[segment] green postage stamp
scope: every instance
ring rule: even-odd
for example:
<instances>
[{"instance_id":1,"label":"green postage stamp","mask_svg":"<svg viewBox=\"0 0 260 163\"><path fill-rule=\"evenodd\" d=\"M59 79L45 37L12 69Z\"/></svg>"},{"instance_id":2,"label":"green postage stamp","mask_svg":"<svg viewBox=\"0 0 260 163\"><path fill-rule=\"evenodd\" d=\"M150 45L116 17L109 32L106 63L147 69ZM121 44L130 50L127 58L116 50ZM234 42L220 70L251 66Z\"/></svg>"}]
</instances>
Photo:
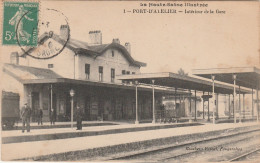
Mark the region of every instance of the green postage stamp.
<instances>
[{"instance_id":1,"label":"green postage stamp","mask_svg":"<svg viewBox=\"0 0 260 163\"><path fill-rule=\"evenodd\" d=\"M20 2L10 1L4 1L3 8L4 8L3 19L3 23L2 44L5 45L9 45L30 46L37 46L38 34L38 21L39 3L37 2L26 2L18 1Z\"/></svg>"}]
</instances>

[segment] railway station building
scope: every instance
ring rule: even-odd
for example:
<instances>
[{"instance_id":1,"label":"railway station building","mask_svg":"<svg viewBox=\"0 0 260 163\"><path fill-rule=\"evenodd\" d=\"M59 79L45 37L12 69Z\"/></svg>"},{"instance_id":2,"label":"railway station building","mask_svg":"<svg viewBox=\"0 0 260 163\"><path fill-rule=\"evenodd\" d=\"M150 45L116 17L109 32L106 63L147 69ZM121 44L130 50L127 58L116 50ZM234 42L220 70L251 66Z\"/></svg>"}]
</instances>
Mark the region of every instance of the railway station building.
<instances>
[{"instance_id":1,"label":"railway station building","mask_svg":"<svg viewBox=\"0 0 260 163\"><path fill-rule=\"evenodd\" d=\"M20 97L20 107L26 102L32 107L33 113L32 117L34 121L38 109L43 109L43 120L48 122L50 110L54 108L56 115L56 121L69 121L71 117L72 98L73 100L73 109L78 104L84 111L84 120L130 120L136 118L136 82L125 82L117 79L117 75L140 74L140 69L147 64L137 61L131 56L131 50L130 43L126 43L122 46L119 39L113 39L112 43L106 44L102 44L102 35L101 31L89 31L90 42L88 43L76 40L71 38L67 43L66 46L60 54L55 57L48 59L39 59L29 56L24 53L13 52L10 57L10 62L3 65L4 78L3 85L3 91L18 93ZM153 97L151 86L147 85L138 85L138 119L151 119L153 115L153 99L155 108L159 108L162 103L162 96L168 94L173 94L174 91L166 87L154 87L155 93ZM53 34L51 38L42 36L40 41L44 45L52 44L58 47L63 38L68 34L67 26L62 25L60 31L60 35ZM48 53L36 48L26 48L26 52L36 51L39 53ZM188 94L182 91L178 91L178 94Z\"/></svg>"},{"instance_id":2,"label":"railway station building","mask_svg":"<svg viewBox=\"0 0 260 163\"><path fill-rule=\"evenodd\" d=\"M197 111L202 110L203 118L210 118L210 114L213 110L210 106L210 98L213 94L212 87L212 81L204 80L188 76L184 76L173 73L141 73L141 68L147 64L134 59L131 54L131 47L130 43L121 44L119 39L113 39L111 43L103 44L101 31L89 31L90 42L84 42L70 38L62 50L57 56L47 59L38 59L27 54L34 52L40 55L47 55L54 52L50 50L43 50L38 47L33 47L25 49L22 53L14 52L10 54L10 63L3 64L3 91L17 93L20 97L20 107L25 103L29 104L33 111L32 120L34 120L38 109L43 109L43 121L49 121L50 110L54 109L56 116L56 121L70 121L74 109L76 105L80 106L83 110L84 114L84 120L133 120L138 121L152 119L154 123L158 118L162 118L162 105L170 101L174 104L167 109L175 111L171 117L187 117L191 119L196 119L200 113ZM60 35L53 33L50 38L47 33L40 36L40 44L46 47L51 46L60 48L69 34L68 26L62 25L60 29ZM215 93L219 94L232 95L234 88L230 85L215 83ZM243 88L239 89L242 94L251 93ZM218 118L218 103L215 111ZM228 108L231 117L231 103ZM203 108L206 102L208 103L207 108ZM201 93L201 97L197 96L199 90Z\"/></svg>"}]
</instances>

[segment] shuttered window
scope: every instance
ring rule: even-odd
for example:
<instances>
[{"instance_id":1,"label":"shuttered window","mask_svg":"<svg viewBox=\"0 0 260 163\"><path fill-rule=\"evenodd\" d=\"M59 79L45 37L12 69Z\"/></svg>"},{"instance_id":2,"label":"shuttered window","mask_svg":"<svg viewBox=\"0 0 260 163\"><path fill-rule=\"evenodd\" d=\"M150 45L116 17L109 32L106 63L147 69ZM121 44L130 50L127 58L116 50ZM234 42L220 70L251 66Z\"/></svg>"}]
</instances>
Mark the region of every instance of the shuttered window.
<instances>
[{"instance_id":1,"label":"shuttered window","mask_svg":"<svg viewBox=\"0 0 260 163\"><path fill-rule=\"evenodd\" d=\"M103 67L101 66L99 66L99 81L103 81Z\"/></svg>"},{"instance_id":2,"label":"shuttered window","mask_svg":"<svg viewBox=\"0 0 260 163\"><path fill-rule=\"evenodd\" d=\"M85 64L85 69L86 79L89 79L90 75L90 64Z\"/></svg>"},{"instance_id":3,"label":"shuttered window","mask_svg":"<svg viewBox=\"0 0 260 163\"><path fill-rule=\"evenodd\" d=\"M115 80L115 69L112 68L111 71L111 82L114 82Z\"/></svg>"}]
</instances>

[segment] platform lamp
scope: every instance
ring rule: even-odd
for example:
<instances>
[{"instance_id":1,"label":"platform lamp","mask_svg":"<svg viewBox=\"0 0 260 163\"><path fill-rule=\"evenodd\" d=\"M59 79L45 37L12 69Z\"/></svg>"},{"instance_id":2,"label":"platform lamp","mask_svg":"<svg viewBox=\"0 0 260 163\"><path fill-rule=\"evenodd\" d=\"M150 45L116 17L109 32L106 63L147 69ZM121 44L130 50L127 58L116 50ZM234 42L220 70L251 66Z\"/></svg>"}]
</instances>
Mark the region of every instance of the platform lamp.
<instances>
[{"instance_id":1,"label":"platform lamp","mask_svg":"<svg viewBox=\"0 0 260 163\"><path fill-rule=\"evenodd\" d=\"M73 111L74 109L73 110L74 105L73 102L74 104L73 98L75 94L75 92L72 88L70 91L71 101L71 128L73 128Z\"/></svg>"}]
</instances>

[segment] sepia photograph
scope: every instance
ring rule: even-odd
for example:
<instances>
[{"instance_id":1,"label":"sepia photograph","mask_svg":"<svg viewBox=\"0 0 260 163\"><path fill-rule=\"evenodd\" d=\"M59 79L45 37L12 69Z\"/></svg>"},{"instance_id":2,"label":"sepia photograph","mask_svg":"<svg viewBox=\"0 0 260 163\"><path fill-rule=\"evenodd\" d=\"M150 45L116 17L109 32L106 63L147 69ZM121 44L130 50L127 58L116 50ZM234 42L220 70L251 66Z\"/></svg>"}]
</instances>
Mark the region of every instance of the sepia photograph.
<instances>
[{"instance_id":1,"label":"sepia photograph","mask_svg":"<svg viewBox=\"0 0 260 163\"><path fill-rule=\"evenodd\" d=\"M258 0L239 1L161 1L79 0L1 0L0 5L0 59L1 161L24 162L38 161L43 162L179 162L260 162L260 153L259 91L260 87L260 4Z\"/></svg>"}]
</instances>

